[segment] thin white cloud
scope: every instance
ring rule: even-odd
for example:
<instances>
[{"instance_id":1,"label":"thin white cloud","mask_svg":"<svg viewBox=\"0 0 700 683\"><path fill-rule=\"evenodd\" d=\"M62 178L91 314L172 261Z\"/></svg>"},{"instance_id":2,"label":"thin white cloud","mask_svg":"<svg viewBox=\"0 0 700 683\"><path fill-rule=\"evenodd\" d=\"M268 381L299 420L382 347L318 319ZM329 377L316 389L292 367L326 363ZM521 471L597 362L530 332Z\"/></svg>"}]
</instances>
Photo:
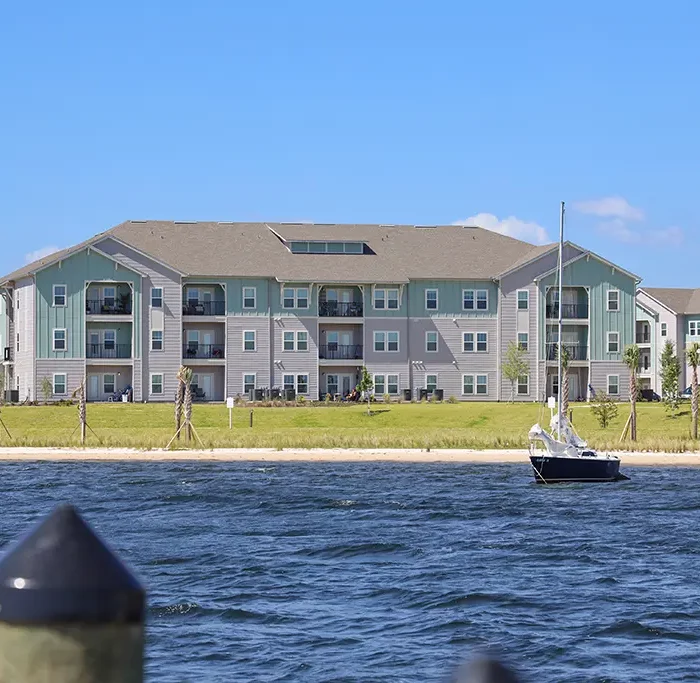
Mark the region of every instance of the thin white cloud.
<instances>
[{"instance_id":1,"label":"thin white cloud","mask_svg":"<svg viewBox=\"0 0 700 683\"><path fill-rule=\"evenodd\" d=\"M597 199L584 201L574 202L573 207L580 213L598 216L604 218L624 219L630 221L639 221L643 220L645 216L642 210L629 204L627 200L619 196L613 196Z\"/></svg>"},{"instance_id":2,"label":"thin white cloud","mask_svg":"<svg viewBox=\"0 0 700 683\"><path fill-rule=\"evenodd\" d=\"M680 227L672 226L662 229L636 230L629 227L624 220L618 218L610 221L606 221L598 225L598 230L609 238L622 243L632 245L641 245L662 247L667 246L676 247L681 245L684 240L684 233Z\"/></svg>"},{"instance_id":3,"label":"thin white cloud","mask_svg":"<svg viewBox=\"0 0 700 683\"><path fill-rule=\"evenodd\" d=\"M34 251L25 254L25 263L28 264L38 260L46 257L60 250L60 248L51 244L50 246L46 246Z\"/></svg>"},{"instance_id":4,"label":"thin white cloud","mask_svg":"<svg viewBox=\"0 0 700 683\"><path fill-rule=\"evenodd\" d=\"M514 216L510 216L501 220L493 214L487 213L480 213L462 220L454 221L454 225L476 226L521 240L532 242L536 244L544 244L550 242L546 229L537 223L522 220Z\"/></svg>"}]
</instances>

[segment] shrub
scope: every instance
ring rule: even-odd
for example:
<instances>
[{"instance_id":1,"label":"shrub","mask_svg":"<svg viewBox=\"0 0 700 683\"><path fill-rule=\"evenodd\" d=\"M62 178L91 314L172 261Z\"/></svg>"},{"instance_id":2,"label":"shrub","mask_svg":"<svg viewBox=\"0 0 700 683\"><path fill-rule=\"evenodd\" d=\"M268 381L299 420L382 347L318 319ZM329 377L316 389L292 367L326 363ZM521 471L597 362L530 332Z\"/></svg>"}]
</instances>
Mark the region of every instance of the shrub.
<instances>
[{"instance_id":1,"label":"shrub","mask_svg":"<svg viewBox=\"0 0 700 683\"><path fill-rule=\"evenodd\" d=\"M452 404L456 404L458 403L458 399L454 396L452 395L448 397L447 402L447 403Z\"/></svg>"},{"instance_id":2,"label":"shrub","mask_svg":"<svg viewBox=\"0 0 700 683\"><path fill-rule=\"evenodd\" d=\"M600 391L592 401L591 411L598 421L601 428L605 429L618 415L618 407L612 399L607 393Z\"/></svg>"},{"instance_id":3,"label":"shrub","mask_svg":"<svg viewBox=\"0 0 700 683\"><path fill-rule=\"evenodd\" d=\"M384 403L389 403L391 402L391 398L390 394L386 393L383 394L383 399Z\"/></svg>"}]
</instances>

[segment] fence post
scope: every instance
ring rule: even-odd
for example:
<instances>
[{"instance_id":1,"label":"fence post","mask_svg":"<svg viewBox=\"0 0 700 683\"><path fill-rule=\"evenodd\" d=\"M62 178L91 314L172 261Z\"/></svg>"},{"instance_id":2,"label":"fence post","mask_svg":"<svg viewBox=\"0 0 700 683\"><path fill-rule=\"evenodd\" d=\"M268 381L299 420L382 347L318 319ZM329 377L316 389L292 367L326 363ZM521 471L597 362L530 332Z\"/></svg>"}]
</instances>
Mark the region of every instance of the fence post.
<instances>
[{"instance_id":1,"label":"fence post","mask_svg":"<svg viewBox=\"0 0 700 683\"><path fill-rule=\"evenodd\" d=\"M57 508L7 552L0 563L0 682L13 683L143 683L143 667L145 591L136 579L91 529L72 506L62 505Z\"/></svg>"},{"instance_id":2,"label":"fence post","mask_svg":"<svg viewBox=\"0 0 700 683\"><path fill-rule=\"evenodd\" d=\"M249 425L251 429L253 426L253 411L251 408L250 413L250 420Z\"/></svg>"}]
</instances>

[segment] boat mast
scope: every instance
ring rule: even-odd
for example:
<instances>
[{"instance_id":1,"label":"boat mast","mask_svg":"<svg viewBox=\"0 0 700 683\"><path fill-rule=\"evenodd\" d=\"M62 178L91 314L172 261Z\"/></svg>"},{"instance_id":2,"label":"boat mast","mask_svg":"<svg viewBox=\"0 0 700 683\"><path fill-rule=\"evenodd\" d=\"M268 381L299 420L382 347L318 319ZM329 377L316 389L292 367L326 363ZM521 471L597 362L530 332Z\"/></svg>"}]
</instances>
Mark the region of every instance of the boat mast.
<instances>
[{"instance_id":1,"label":"boat mast","mask_svg":"<svg viewBox=\"0 0 700 683\"><path fill-rule=\"evenodd\" d=\"M560 227L559 250L558 294L558 386L558 407L557 436L560 441L561 437L562 407L562 362L563 344L562 340L563 330L563 313L562 294L563 288L562 284L563 278L563 245L564 223L565 204L562 200L560 207Z\"/></svg>"}]
</instances>

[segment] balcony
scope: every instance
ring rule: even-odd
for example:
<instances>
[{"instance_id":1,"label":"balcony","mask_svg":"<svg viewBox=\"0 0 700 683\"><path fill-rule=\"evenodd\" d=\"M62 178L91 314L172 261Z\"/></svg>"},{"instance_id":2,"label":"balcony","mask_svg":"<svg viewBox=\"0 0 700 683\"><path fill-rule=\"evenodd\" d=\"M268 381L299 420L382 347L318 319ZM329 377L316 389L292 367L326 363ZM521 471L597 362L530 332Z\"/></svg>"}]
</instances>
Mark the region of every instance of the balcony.
<instances>
[{"instance_id":1,"label":"balcony","mask_svg":"<svg viewBox=\"0 0 700 683\"><path fill-rule=\"evenodd\" d=\"M651 335L649 330L641 332L639 331L636 332L636 336L635 338L636 344L651 344Z\"/></svg>"},{"instance_id":2,"label":"balcony","mask_svg":"<svg viewBox=\"0 0 700 683\"><path fill-rule=\"evenodd\" d=\"M225 344L201 344L189 343L183 345L182 358L189 360L195 359L210 360L221 360L225 358Z\"/></svg>"},{"instance_id":3,"label":"balcony","mask_svg":"<svg viewBox=\"0 0 700 683\"><path fill-rule=\"evenodd\" d=\"M86 358L91 359L130 359L132 355L131 352L131 344L86 344Z\"/></svg>"},{"instance_id":4,"label":"balcony","mask_svg":"<svg viewBox=\"0 0 700 683\"><path fill-rule=\"evenodd\" d=\"M562 306L562 319L574 319L579 320L588 318L588 303L564 303ZM546 307L546 316L550 319L558 319L559 315L559 305L555 303L548 303Z\"/></svg>"},{"instance_id":5,"label":"balcony","mask_svg":"<svg viewBox=\"0 0 700 683\"><path fill-rule=\"evenodd\" d=\"M331 300L329 301L319 301L319 317L336 317L345 318L347 317L354 318L363 316L363 304L360 302L343 302Z\"/></svg>"},{"instance_id":6,"label":"balcony","mask_svg":"<svg viewBox=\"0 0 700 683\"><path fill-rule=\"evenodd\" d=\"M131 298L124 297L119 299L112 298L96 299L86 299L86 315L132 315L132 305Z\"/></svg>"},{"instance_id":7,"label":"balcony","mask_svg":"<svg viewBox=\"0 0 700 683\"><path fill-rule=\"evenodd\" d=\"M586 361L588 356L588 349L586 345L580 344L570 344L564 343L563 346L568 353L569 361ZM549 361L554 361L558 360L558 343L547 343L546 348L546 359Z\"/></svg>"},{"instance_id":8,"label":"balcony","mask_svg":"<svg viewBox=\"0 0 700 683\"><path fill-rule=\"evenodd\" d=\"M363 357L363 345L348 345L328 344L319 346L319 358L327 360L361 360Z\"/></svg>"},{"instance_id":9,"label":"balcony","mask_svg":"<svg viewBox=\"0 0 700 683\"><path fill-rule=\"evenodd\" d=\"M225 301L221 300L211 301L202 301L191 300L183 302L182 308L182 316L222 316L226 315L226 306Z\"/></svg>"}]
</instances>

